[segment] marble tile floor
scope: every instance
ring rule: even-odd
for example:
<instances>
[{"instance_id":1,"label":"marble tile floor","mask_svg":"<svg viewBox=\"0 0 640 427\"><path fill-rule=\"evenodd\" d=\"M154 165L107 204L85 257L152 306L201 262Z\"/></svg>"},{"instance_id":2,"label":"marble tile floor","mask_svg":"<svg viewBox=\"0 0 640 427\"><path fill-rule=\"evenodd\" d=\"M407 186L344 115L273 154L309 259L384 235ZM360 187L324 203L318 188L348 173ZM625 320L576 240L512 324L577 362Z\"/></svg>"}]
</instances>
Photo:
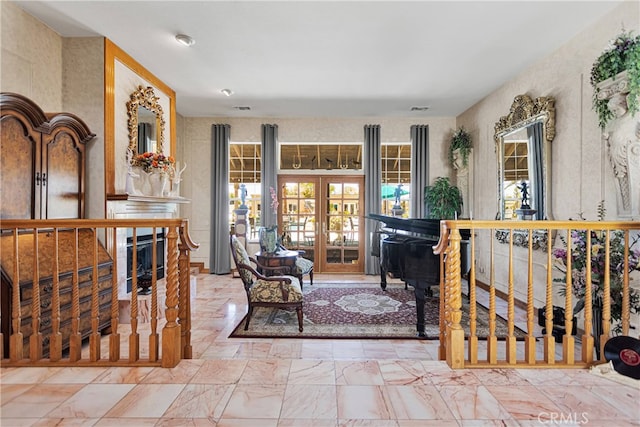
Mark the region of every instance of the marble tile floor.
<instances>
[{"instance_id":1,"label":"marble tile floor","mask_svg":"<svg viewBox=\"0 0 640 427\"><path fill-rule=\"evenodd\" d=\"M246 313L246 301L240 278L201 274L197 278L197 291L193 313L193 359L181 361L176 368L1 368L0 373L0 426L5 427L32 426L111 426L321 427L356 426L368 427L485 426L640 426L640 382L625 384L595 375L584 369L475 369L451 370L446 363L437 360L438 341L406 340L228 339L228 335ZM317 274L313 282L340 280L345 283L378 279L371 276L337 276Z\"/></svg>"}]
</instances>

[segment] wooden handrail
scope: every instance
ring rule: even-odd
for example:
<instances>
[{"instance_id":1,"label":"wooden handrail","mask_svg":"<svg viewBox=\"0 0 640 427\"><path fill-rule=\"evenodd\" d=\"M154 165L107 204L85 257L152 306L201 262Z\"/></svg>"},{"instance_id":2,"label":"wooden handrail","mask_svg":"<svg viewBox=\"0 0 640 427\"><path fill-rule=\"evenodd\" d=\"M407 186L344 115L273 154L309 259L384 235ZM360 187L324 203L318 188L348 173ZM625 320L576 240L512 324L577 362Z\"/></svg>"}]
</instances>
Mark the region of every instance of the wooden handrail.
<instances>
[{"instance_id":1,"label":"wooden handrail","mask_svg":"<svg viewBox=\"0 0 640 427\"><path fill-rule=\"evenodd\" d=\"M77 219L31 220L7 219L0 223L5 252L2 256L3 278L3 297L10 294L11 313L3 313L0 317L3 327L0 335L2 366L152 366L175 367L182 358L191 358L191 341L190 252L199 248L189 235L187 219ZM148 313L148 325L142 325L140 305L145 297L138 294L136 274L132 275L132 289L129 295L123 295L122 287L126 284L118 274L126 271L127 266L119 265L118 248L122 249L122 238L126 239L126 230L131 228L133 237L139 228L151 228L153 232L153 263L156 263L156 228L166 229L166 273L164 279L159 280L153 267L150 303L144 306ZM65 322L70 322L68 337L64 343L61 331L61 303L63 293L71 305L65 305ZM20 266L23 248L32 254L31 277L26 279ZM51 253L43 253L39 246L40 233L52 242ZM61 254L70 255L71 265L66 272L60 271L59 261ZM72 233L72 244L62 248L58 232ZM31 316L28 340L25 345L23 316ZM24 312L23 289L30 289L29 313ZM78 236L79 230L92 237L80 250ZM124 313L117 300L124 296L130 301L130 310ZM84 251L82 258L90 261L90 266L79 268L79 250ZM123 314L129 314L131 325L124 325L118 320ZM133 247L132 258L134 272L138 253ZM102 345L108 345L109 351L106 357L101 355ZM40 259L46 259L47 271L43 273ZM128 348L128 357L122 357L120 349ZM48 357L43 357L43 347L48 344ZM9 329L8 348L5 344L5 332ZM44 326L42 314L46 311L48 320ZM162 322L162 335L157 334L157 327ZM139 339L148 330L148 341ZM83 347L84 337L88 337L88 346ZM98 256L99 249L104 254L102 262ZM70 277L66 281L62 290L62 277ZM43 288L42 280L52 281ZM158 305L162 298L165 307ZM65 344L68 350L62 351Z\"/></svg>"},{"instance_id":2,"label":"wooden handrail","mask_svg":"<svg viewBox=\"0 0 640 427\"><path fill-rule=\"evenodd\" d=\"M625 250L621 276L622 286L622 311L619 325L623 334L629 334L630 328L631 296L629 266L631 237L640 235L640 223L636 221L544 221L442 220L440 239L432 249L441 256L441 294L440 358L454 368L500 366L550 367L585 367L595 363L602 363L604 346L611 333L611 281L609 273L603 277L602 334L596 337L590 323L594 320L590 304L585 304L584 319L578 321L578 330L583 329L578 343L583 351L574 355L576 340L572 334L575 300L571 292L562 293L559 289L572 289L572 274L565 274L563 285L554 285L559 279L552 276L556 266L552 252L554 247L563 247L558 235L567 242L567 251L571 254L571 231L585 231L587 253L592 254L591 232L603 233L600 239L604 241L604 271L608 273L611 260L610 237L613 231L623 230ZM466 280L469 286L470 317L469 336L465 338L460 322L459 309L462 296L462 279L460 275L460 229L471 230L471 254L470 271ZM480 356L475 322L476 288L483 288L488 291L489 335L486 339L486 358ZM506 312L502 313L507 323L507 336L495 337L496 293L501 293L506 301ZM564 311L563 327L567 331L558 343L553 333L553 305L562 307ZM536 306L546 309L545 326L543 340L538 341L534 333ZM526 320L520 326L524 331L524 337L518 339L514 334L516 302L526 309ZM477 280L477 254L482 254L481 260L490 264L483 267L484 283ZM545 246L535 250L533 244L534 232L549 239ZM591 283L591 256L585 256L587 261L585 283ZM525 242L519 241L517 248L513 237L517 231L525 236ZM504 245L495 245L498 230L502 231ZM591 286L585 286L585 300L590 301L592 297ZM600 358L594 357L594 343L599 340ZM571 256L567 256L567 271L571 271ZM496 266L496 253L502 261ZM465 340L468 354L464 355ZM557 352L561 353L560 359L555 356Z\"/></svg>"}]
</instances>

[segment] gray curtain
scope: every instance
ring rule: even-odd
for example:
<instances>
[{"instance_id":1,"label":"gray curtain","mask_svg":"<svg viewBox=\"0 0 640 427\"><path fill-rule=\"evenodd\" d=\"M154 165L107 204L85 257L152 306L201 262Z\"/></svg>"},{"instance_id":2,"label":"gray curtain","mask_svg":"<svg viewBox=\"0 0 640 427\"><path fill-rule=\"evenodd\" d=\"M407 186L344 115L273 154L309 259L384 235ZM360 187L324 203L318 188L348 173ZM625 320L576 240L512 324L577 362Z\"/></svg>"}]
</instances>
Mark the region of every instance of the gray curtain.
<instances>
[{"instance_id":1,"label":"gray curtain","mask_svg":"<svg viewBox=\"0 0 640 427\"><path fill-rule=\"evenodd\" d=\"M411 204L410 206L412 218L424 218L426 214L424 206L424 189L429 183L429 129L428 125L413 125L411 128L411 141L412 147L411 162L412 180L410 194L411 192Z\"/></svg>"},{"instance_id":2,"label":"gray curtain","mask_svg":"<svg viewBox=\"0 0 640 427\"><path fill-rule=\"evenodd\" d=\"M277 192L277 167L278 169L276 154L278 127L276 124L262 124L262 157L261 180L261 191L262 195L261 214L261 225L266 226L277 225L277 214L273 212L271 205L272 201L270 191L271 186Z\"/></svg>"},{"instance_id":3,"label":"gray curtain","mask_svg":"<svg viewBox=\"0 0 640 427\"><path fill-rule=\"evenodd\" d=\"M211 170L211 221L210 274L227 274L231 270L229 238L230 231L228 222L229 214L229 197L228 193L229 171L229 152L230 124L213 124L212 129Z\"/></svg>"},{"instance_id":4,"label":"gray curtain","mask_svg":"<svg viewBox=\"0 0 640 427\"><path fill-rule=\"evenodd\" d=\"M364 146L365 200L365 215L372 213L380 214L381 204L381 156L380 125L365 125L364 130ZM378 228L379 222L374 220L367 219L365 222L365 252L364 256L365 264L365 274L380 274L379 258L371 255L371 243L378 244L377 240L372 242L372 233Z\"/></svg>"},{"instance_id":5,"label":"gray curtain","mask_svg":"<svg viewBox=\"0 0 640 427\"><path fill-rule=\"evenodd\" d=\"M529 167L531 172L530 181L531 188L530 190L531 208L537 210L535 218L539 220L544 219L545 206L544 193L545 184L544 179L544 147L543 122L537 122L527 126L527 131L529 142L530 152Z\"/></svg>"}]
</instances>

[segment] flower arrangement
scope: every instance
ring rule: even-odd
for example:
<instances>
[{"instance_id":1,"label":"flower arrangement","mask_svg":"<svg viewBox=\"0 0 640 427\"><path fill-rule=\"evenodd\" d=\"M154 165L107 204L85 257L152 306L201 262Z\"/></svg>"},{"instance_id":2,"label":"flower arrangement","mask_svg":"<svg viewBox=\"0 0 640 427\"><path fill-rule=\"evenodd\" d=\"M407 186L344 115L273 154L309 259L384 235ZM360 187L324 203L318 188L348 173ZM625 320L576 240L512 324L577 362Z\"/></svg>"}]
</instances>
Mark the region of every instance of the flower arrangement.
<instances>
[{"instance_id":1,"label":"flower arrangement","mask_svg":"<svg viewBox=\"0 0 640 427\"><path fill-rule=\"evenodd\" d=\"M459 149L462 156L463 165L465 168L468 164L468 158L472 145L471 134L461 126L460 128L453 133L449 149L448 157L449 161L452 166L454 165L454 151Z\"/></svg>"},{"instance_id":2,"label":"flower arrangement","mask_svg":"<svg viewBox=\"0 0 640 427\"><path fill-rule=\"evenodd\" d=\"M133 160L133 165L142 167L144 171L149 172L158 170L162 172L170 174L173 173L175 162L174 156L167 156L162 153L145 152L141 154L136 155Z\"/></svg>"},{"instance_id":3,"label":"flower arrangement","mask_svg":"<svg viewBox=\"0 0 640 427\"><path fill-rule=\"evenodd\" d=\"M597 86L600 82L609 79L626 70L628 73L630 91L627 100L629 111L631 115L635 114L639 109L640 85L640 36L633 36L632 32L623 32L615 38L604 52L600 55L592 66L590 80L591 84L594 88L593 101L593 106L598 115L600 128L604 129L609 120L613 118L614 114L609 108L605 99L598 99L598 95L601 91Z\"/></svg>"},{"instance_id":4,"label":"flower arrangement","mask_svg":"<svg viewBox=\"0 0 640 427\"><path fill-rule=\"evenodd\" d=\"M611 319L618 324L614 327L614 332L621 332L620 322L622 313L623 282L625 249L624 231L614 230L609 233L609 271L605 271L605 257L606 233L602 231L591 231L591 249L589 253L591 261L591 278L592 306L600 308L603 301L605 276L609 275L610 285ZM579 313L585 306L586 275L587 261L587 230L572 230L571 237L571 267L572 293L577 299L574 314ZM563 273L563 278L554 278L555 282L566 283L567 261L566 238L559 236L566 247L553 250L553 255L557 261L555 267ZM628 273L640 269L640 249L636 246L640 241L640 236L632 238L628 250ZM629 288L630 312L640 313L640 294L635 288ZM566 294L566 288L561 292Z\"/></svg>"},{"instance_id":5,"label":"flower arrangement","mask_svg":"<svg viewBox=\"0 0 640 427\"><path fill-rule=\"evenodd\" d=\"M269 189L271 197L272 200L270 205L273 212L273 213L277 215L279 203L276 191L273 187L270 187Z\"/></svg>"}]
</instances>

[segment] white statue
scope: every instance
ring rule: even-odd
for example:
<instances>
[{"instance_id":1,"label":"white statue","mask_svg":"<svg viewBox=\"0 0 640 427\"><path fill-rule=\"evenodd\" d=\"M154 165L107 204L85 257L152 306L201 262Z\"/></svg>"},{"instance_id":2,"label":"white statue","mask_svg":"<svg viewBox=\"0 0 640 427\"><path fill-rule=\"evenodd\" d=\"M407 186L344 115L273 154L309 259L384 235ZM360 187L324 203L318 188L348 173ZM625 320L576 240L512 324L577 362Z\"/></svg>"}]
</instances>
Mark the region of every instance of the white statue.
<instances>
[{"instance_id":1,"label":"white statue","mask_svg":"<svg viewBox=\"0 0 640 427\"><path fill-rule=\"evenodd\" d=\"M180 193L179 188L180 183L182 180L181 176L187 166L185 161L183 168L178 171L177 170L179 167L179 163L176 164L176 168L173 172L171 176L171 187L169 195L173 197L179 197Z\"/></svg>"},{"instance_id":2,"label":"white statue","mask_svg":"<svg viewBox=\"0 0 640 427\"><path fill-rule=\"evenodd\" d=\"M142 195L142 189L136 188L136 183L140 182L141 175L135 172L133 168L133 159L134 153L130 146L127 150L126 158L127 164L127 174L125 192L130 195Z\"/></svg>"}]
</instances>

